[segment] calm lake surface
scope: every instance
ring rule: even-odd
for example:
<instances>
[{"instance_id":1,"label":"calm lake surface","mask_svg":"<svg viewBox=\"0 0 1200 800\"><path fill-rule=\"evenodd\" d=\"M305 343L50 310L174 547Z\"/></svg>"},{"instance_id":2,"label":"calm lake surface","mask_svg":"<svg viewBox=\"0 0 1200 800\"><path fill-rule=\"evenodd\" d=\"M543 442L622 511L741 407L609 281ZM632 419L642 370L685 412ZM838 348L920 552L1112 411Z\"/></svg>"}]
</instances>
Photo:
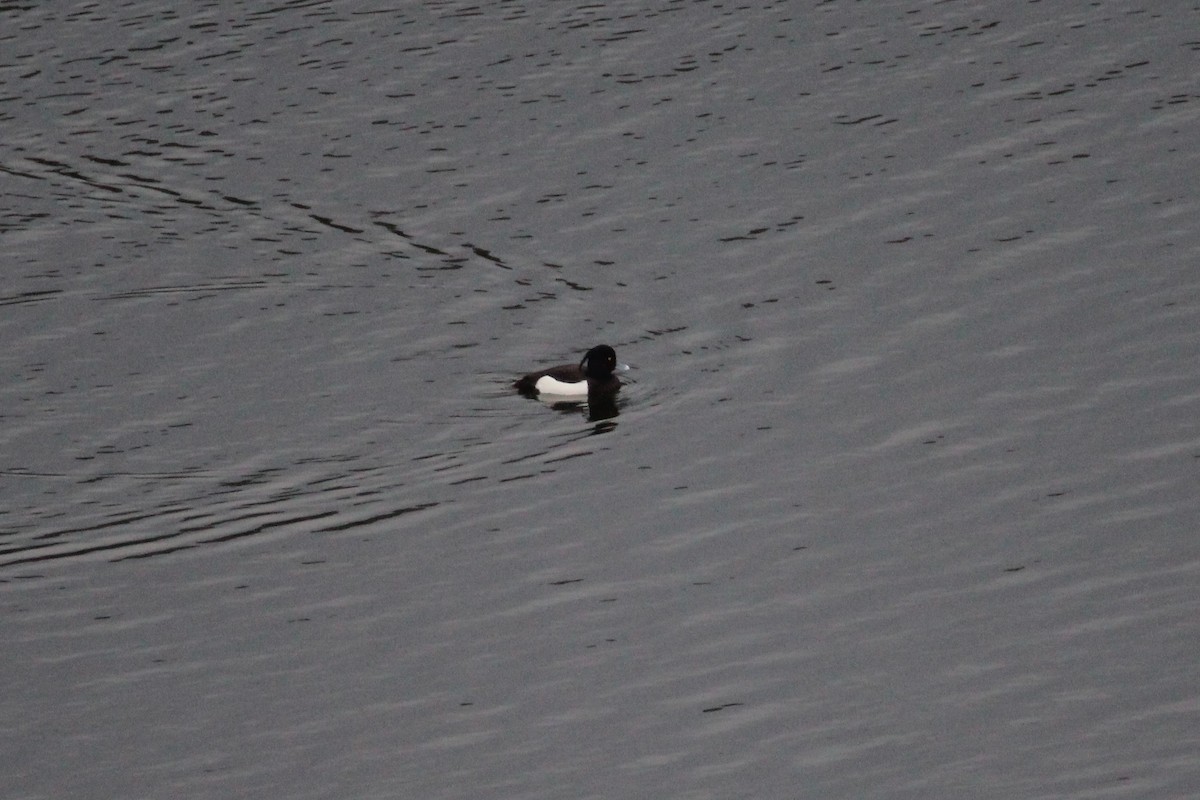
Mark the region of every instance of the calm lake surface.
<instances>
[{"instance_id":1,"label":"calm lake surface","mask_svg":"<svg viewBox=\"0 0 1200 800\"><path fill-rule=\"evenodd\" d=\"M0 7L0 637L0 796L7 798L1181 798L1200 789L1200 6L1185 2L462 3L30 3ZM614 417L522 399L508 387L521 372L578 357L602 341L632 365Z\"/></svg>"}]
</instances>

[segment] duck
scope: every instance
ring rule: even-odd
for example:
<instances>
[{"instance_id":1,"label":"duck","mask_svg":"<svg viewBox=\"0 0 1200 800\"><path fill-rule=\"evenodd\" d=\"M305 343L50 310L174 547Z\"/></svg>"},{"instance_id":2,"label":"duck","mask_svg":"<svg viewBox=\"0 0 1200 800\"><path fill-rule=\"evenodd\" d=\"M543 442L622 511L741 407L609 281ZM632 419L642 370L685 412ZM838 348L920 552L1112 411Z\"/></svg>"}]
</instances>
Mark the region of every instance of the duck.
<instances>
[{"instance_id":1,"label":"duck","mask_svg":"<svg viewBox=\"0 0 1200 800\"><path fill-rule=\"evenodd\" d=\"M555 399L594 399L611 398L619 391L621 383L616 374L630 369L627 365L619 364L614 349L608 345L602 344L591 348L578 364L564 364L526 374L513 384L513 388L526 397L545 397Z\"/></svg>"}]
</instances>

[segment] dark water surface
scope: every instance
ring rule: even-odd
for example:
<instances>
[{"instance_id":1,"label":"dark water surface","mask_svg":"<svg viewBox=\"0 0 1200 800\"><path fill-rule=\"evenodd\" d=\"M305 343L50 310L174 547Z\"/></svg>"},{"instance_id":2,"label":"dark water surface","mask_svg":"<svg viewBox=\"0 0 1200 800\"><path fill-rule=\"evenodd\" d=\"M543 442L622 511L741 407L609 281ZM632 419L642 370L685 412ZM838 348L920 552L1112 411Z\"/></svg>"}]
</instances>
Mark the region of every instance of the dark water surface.
<instances>
[{"instance_id":1,"label":"dark water surface","mask_svg":"<svg viewBox=\"0 0 1200 800\"><path fill-rule=\"evenodd\" d=\"M0 632L0 797L117 797L692 798L1187 797L1200 789L1200 279L1200 8L1193 3L399 3L24 4L0 8ZM575 359L601 341L634 366L612 419L518 398L507 384L534 365Z\"/></svg>"}]
</instances>

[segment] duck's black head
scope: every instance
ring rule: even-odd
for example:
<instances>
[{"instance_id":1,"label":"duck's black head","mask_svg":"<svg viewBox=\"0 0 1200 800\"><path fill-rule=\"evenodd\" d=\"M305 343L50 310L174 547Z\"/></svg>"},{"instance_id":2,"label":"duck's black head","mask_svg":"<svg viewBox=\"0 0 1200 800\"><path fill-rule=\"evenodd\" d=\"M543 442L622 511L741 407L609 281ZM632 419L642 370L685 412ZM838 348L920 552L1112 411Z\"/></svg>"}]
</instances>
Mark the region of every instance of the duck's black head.
<instances>
[{"instance_id":1,"label":"duck's black head","mask_svg":"<svg viewBox=\"0 0 1200 800\"><path fill-rule=\"evenodd\" d=\"M599 345L589 350L585 355L580 363L580 368L586 377L593 380L602 381L609 379L617 366L617 361L614 349L607 345Z\"/></svg>"}]
</instances>

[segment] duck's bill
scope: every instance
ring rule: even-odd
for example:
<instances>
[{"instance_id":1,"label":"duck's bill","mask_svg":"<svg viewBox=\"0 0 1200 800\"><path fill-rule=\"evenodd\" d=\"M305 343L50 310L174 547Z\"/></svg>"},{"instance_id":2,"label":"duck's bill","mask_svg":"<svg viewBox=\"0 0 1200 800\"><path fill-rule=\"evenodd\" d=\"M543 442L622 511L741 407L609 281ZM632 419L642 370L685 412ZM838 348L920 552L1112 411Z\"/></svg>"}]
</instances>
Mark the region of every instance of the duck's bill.
<instances>
[{"instance_id":1,"label":"duck's bill","mask_svg":"<svg viewBox=\"0 0 1200 800\"><path fill-rule=\"evenodd\" d=\"M614 373L623 373L628 371L632 368L628 364L618 363L614 369Z\"/></svg>"}]
</instances>

